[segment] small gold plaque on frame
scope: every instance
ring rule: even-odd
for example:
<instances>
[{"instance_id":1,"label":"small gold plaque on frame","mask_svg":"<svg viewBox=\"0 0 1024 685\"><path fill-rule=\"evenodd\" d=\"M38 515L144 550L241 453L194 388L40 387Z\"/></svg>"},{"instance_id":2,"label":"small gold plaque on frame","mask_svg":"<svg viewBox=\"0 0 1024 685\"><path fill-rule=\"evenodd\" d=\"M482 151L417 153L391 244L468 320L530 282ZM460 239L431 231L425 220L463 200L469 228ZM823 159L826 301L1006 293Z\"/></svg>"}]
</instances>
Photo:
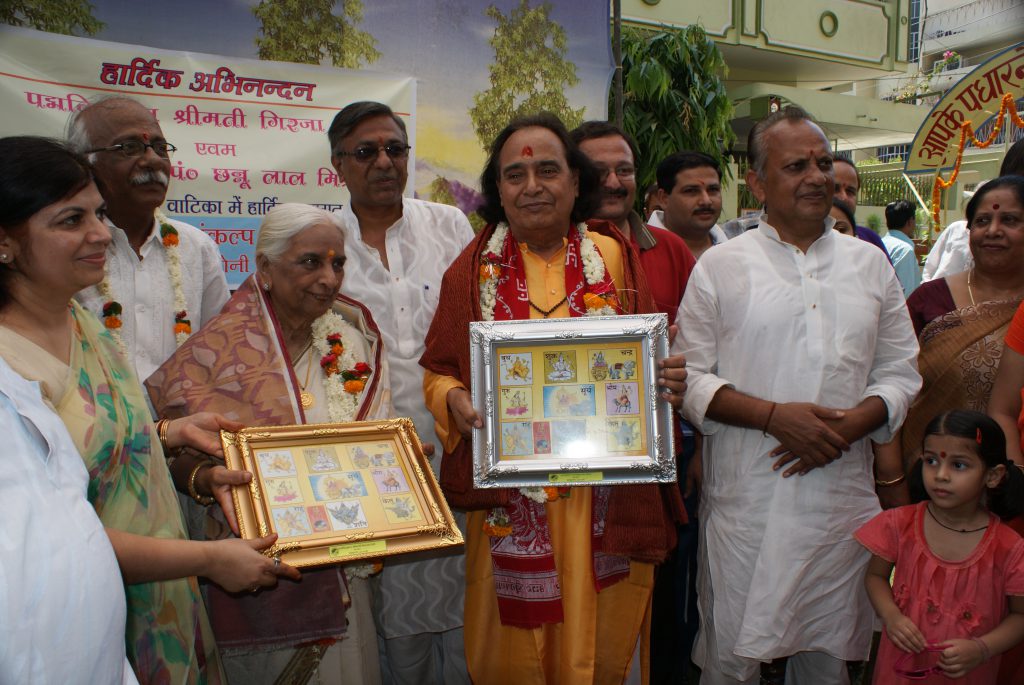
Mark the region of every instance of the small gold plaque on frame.
<instances>
[{"instance_id":1,"label":"small gold plaque on frame","mask_svg":"<svg viewBox=\"0 0 1024 685\"><path fill-rule=\"evenodd\" d=\"M227 468L250 471L254 476L250 484L235 487L232 494L242 538L249 539L277 532L278 539L271 551L296 568L341 563L463 544L463 539L437 483L410 419L401 418L378 421L246 428L238 433L221 432Z\"/></svg>"}]
</instances>

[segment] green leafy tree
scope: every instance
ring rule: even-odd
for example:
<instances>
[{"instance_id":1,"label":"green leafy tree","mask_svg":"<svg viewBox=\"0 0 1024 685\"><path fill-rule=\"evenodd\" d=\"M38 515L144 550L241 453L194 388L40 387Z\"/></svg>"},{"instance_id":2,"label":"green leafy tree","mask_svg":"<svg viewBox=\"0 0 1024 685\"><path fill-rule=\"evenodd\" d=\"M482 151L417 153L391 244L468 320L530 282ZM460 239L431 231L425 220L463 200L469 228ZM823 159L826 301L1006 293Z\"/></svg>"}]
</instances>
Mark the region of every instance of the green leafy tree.
<instances>
[{"instance_id":1,"label":"green leafy tree","mask_svg":"<svg viewBox=\"0 0 1024 685\"><path fill-rule=\"evenodd\" d=\"M457 203L451 191L448 180L444 177L438 176L431 183L429 187L429 194L430 200L434 202L451 206L457 206Z\"/></svg>"},{"instance_id":2,"label":"green leafy tree","mask_svg":"<svg viewBox=\"0 0 1024 685\"><path fill-rule=\"evenodd\" d=\"M376 41L370 33L356 28L363 19L364 9L362 0L293 0L262 0L252 11L261 22L261 36L256 38L259 59L312 64L320 64L326 56L335 67L356 68L378 60L381 54L375 49ZM340 11L337 15L331 11L340 3Z\"/></svg>"},{"instance_id":3,"label":"green leafy tree","mask_svg":"<svg viewBox=\"0 0 1024 685\"><path fill-rule=\"evenodd\" d=\"M728 69L717 47L700 26L692 25L685 28L655 31L633 28L625 28L622 35L623 101L624 129L635 138L641 154L637 166L637 186L644 189L655 181L657 164L669 154L685 149L703 152L716 159L726 176L731 176L726 152L736 139L730 124L733 110L722 79ZM638 203L644 198L638 193Z\"/></svg>"},{"instance_id":4,"label":"green leafy tree","mask_svg":"<svg viewBox=\"0 0 1024 685\"><path fill-rule=\"evenodd\" d=\"M474 105L469 111L478 140L485 149L512 118L547 110L560 117L569 129L574 128L582 122L584 108L574 109L569 106L565 91L579 82L575 64L565 59L567 48L566 33L560 25L548 18L552 8L549 2L531 8L528 0L521 0L518 8L513 8L506 18L494 4L488 7L485 14L498 23L489 42L495 52L495 58L489 69L491 88L474 95Z\"/></svg>"},{"instance_id":5,"label":"green leafy tree","mask_svg":"<svg viewBox=\"0 0 1024 685\"><path fill-rule=\"evenodd\" d=\"M84 0L0 0L0 23L15 26L22 26L44 31L68 35L94 35L105 25L94 17L92 4Z\"/></svg>"}]
</instances>

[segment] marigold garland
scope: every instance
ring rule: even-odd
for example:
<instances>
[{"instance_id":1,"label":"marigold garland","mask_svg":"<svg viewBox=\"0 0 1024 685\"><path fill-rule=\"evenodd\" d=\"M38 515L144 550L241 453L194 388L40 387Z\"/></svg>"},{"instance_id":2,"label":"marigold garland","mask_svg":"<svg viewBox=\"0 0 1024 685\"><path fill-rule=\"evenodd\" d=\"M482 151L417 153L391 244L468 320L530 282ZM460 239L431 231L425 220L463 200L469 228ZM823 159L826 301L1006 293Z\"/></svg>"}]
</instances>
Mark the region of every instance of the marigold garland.
<instances>
[{"instance_id":1,"label":"marigold garland","mask_svg":"<svg viewBox=\"0 0 1024 685\"><path fill-rule=\"evenodd\" d=\"M1024 128L1024 120L1017 113L1013 93L1005 93L1002 97L999 111L996 117L992 132L986 140L982 141L976 137L971 121L965 121L961 123L961 131L955 164L948 180L942 179L941 172L937 172L932 191L932 217L936 226L940 221L941 197L942 191L951 187L957 180L961 166L965 147L968 139L978 148L984 149L990 146L997 138L1001 130L1004 118L1008 115L1018 128Z\"/></svg>"},{"instance_id":2,"label":"marigold garland","mask_svg":"<svg viewBox=\"0 0 1024 685\"><path fill-rule=\"evenodd\" d=\"M157 210L154 216L160 227L161 243L165 248L168 265L168 274L174 297L174 309L173 332L179 348L192 333L191 323L187 311L187 306L181 276L181 264L178 249L180 238L177 230L163 213ZM102 317L104 325L116 341L123 352L128 354L119 331L123 326L123 307L114 297L108 274L105 270L103 279L98 285L98 289L106 301L102 309Z\"/></svg>"},{"instance_id":3,"label":"marigold garland","mask_svg":"<svg viewBox=\"0 0 1024 685\"><path fill-rule=\"evenodd\" d=\"M328 412L332 421L343 422L355 420L358 404L358 397L365 387L373 369L365 362L356 360L351 351L356 347L348 337L352 328L340 315L330 310L313 322L312 329L314 349L321 355L320 365L324 372L328 401Z\"/></svg>"}]
</instances>

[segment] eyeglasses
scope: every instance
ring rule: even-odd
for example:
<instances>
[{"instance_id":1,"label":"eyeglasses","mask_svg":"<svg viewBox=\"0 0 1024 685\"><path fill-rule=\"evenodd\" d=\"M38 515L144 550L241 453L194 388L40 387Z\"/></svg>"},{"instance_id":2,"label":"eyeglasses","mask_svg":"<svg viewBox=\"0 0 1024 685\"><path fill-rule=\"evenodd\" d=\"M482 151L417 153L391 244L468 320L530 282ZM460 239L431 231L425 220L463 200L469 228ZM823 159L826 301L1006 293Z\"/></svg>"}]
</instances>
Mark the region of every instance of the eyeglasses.
<instances>
[{"instance_id":1,"label":"eyeglasses","mask_svg":"<svg viewBox=\"0 0 1024 685\"><path fill-rule=\"evenodd\" d=\"M335 154L342 157L347 156L353 157L357 162L366 163L377 159L381 150L385 152L390 159L395 160L402 159L408 156L411 146L406 144L392 143L382 146L360 146L350 152L338 151Z\"/></svg>"},{"instance_id":2,"label":"eyeglasses","mask_svg":"<svg viewBox=\"0 0 1024 685\"><path fill-rule=\"evenodd\" d=\"M172 153L178 149L175 146L165 141L159 141L151 143L146 143L139 141L127 141L125 142L105 147L88 150L87 154L99 152L120 152L125 158L133 158L144 154L146 149L150 148L160 157L169 159Z\"/></svg>"},{"instance_id":3,"label":"eyeglasses","mask_svg":"<svg viewBox=\"0 0 1024 685\"><path fill-rule=\"evenodd\" d=\"M636 171L634 167L630 166L622 166L611 169L606 167L596 166L602 180L607 179L610 174L614 173L619 180L627 180L634 177Z\"/></svg>"},{"instance_id":4,"label":"eyeglasses","mask_svg":"<svg viewBox=\"0 0 1024 685\"><path fill-rule=\"evenodd\" d=\"M893 671L901 677L912 680L922 680L933 674L940 673L941 669L938 664L939 656L950 645L946 644L937 645L929 643L921 653L917 654L910 652L903 653L893 665Z\"/></svg>"}]
</instances>

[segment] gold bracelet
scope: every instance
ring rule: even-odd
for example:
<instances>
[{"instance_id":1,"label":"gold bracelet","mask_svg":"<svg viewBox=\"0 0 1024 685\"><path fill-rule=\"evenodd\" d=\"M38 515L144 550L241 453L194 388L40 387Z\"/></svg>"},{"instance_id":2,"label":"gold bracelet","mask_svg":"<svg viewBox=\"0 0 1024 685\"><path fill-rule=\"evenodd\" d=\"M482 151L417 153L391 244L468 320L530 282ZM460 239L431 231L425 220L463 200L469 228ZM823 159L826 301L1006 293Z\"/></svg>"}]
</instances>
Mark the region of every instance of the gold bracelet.
<instances>
[{"instance_id":1,"label":"gold bracelet","mask_svg":"<svg viewBox=\"0 0 1024 685\"><path fill-rule=\"evenodd\" d=\"M215 466L212 462L206 461L200 461L191 471L188 482L188 493L194 501L203 506L208 506L212 504L216 501L214 497L200 495L197 491L195 485L198 472L204 468Z\"/></svg>"},{"instance_id":2,"label":"gold bracelet","mask_svg":"<svg viewBox=\"0 0 1024 685\"><path fill-rule=\"evenodd\" d=\"M881 487L887 487L896 485L904 481L906 477L904 473L899 476L891 480L884 481L876 478L875 481L876 486Z\"/></svg>"},{"instance_id":3,"label":"gold bracelet","mask_svg":"<svg viewBox=\"0 0 1024 685\"><path fill-rule=\"evenodd\" d=\"M161 445L165 452L165 453L169 451L169 447L167 441L167 435L170 419L165 418L159 420L156 425L157 436Z\"/></svg>"}]
</instances>

